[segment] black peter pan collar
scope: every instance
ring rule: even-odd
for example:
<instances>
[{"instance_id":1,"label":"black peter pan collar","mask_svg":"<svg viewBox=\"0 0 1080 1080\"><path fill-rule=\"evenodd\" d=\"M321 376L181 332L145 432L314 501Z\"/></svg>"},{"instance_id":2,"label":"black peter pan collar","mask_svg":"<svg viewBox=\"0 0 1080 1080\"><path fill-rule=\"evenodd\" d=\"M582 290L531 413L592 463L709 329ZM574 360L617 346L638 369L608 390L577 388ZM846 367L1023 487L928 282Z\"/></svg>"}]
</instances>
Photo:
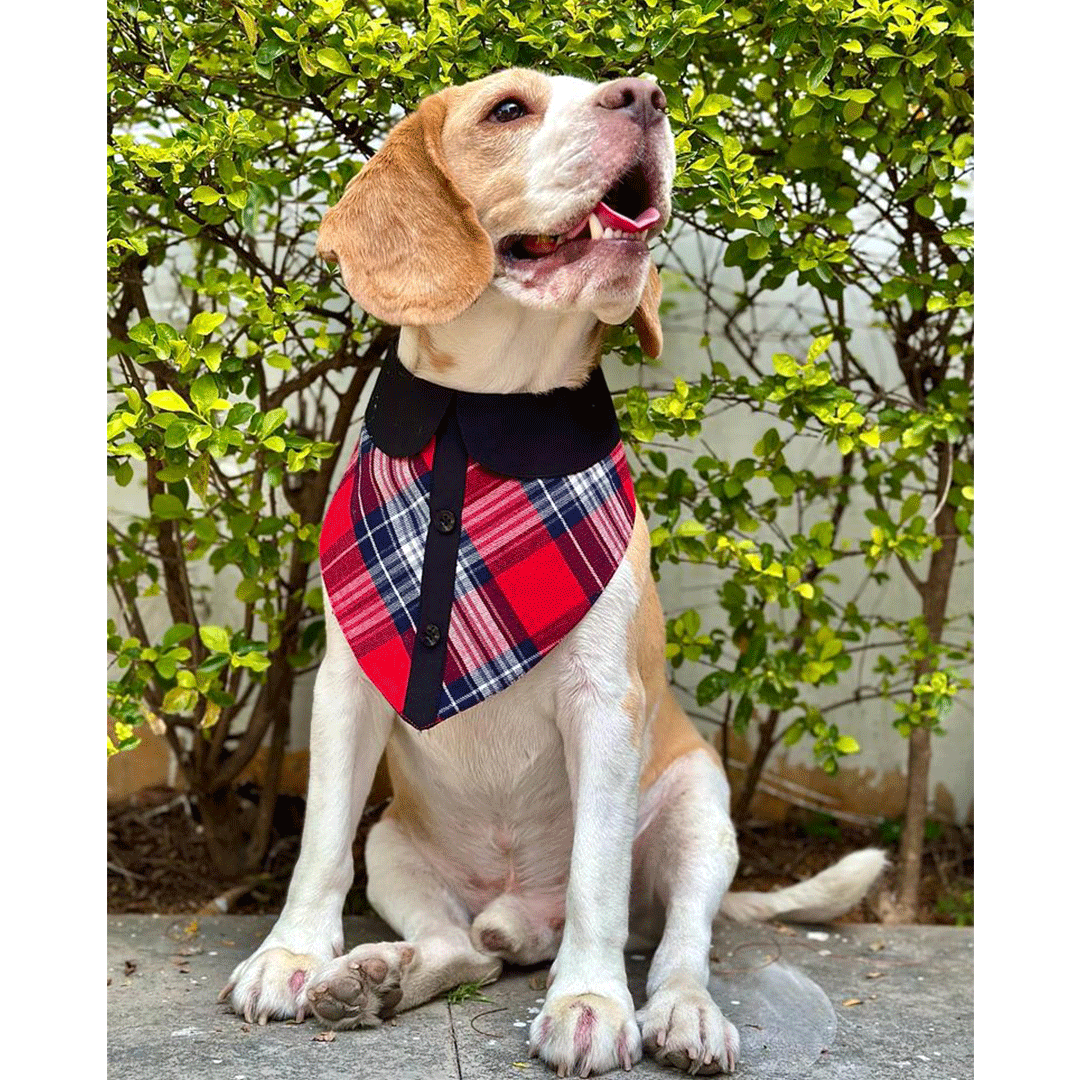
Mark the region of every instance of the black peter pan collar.
<instances>
[{"instance_id":1,"label":"black peter pan collar","mask_svg":"<svg viewBox=\"0 0 1080 1080\"><path fill-rule=\"evenodd\" d=\"M595 367L586 383L577 389L558 388L546 393L476 393L448 388L414 376L394 354L385 361L365 413L365 425L377 449L393 457L416 457L429 444L452 406L468 456L494 473L524 480L564 476L585 470L609 455L620 442L621 434L609 390L599 366Z\"/></svg>"}]
</instances>

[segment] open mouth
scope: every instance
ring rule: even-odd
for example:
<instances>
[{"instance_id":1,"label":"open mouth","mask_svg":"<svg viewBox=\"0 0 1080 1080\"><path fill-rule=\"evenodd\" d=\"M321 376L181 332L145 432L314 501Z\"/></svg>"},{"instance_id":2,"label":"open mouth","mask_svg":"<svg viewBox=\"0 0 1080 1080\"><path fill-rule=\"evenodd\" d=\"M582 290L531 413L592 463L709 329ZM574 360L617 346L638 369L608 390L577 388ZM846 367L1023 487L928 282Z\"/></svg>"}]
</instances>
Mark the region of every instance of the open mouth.
<instances>
[{"instance_id":1,"label":"open mouth","mask_svg":"<svg viewBox=\"0 0 1080 1080\"><path fill-rule=\"evenodd\" d=\"M635 165L614 184L598 203L570 228L559 234L517 234L506 237L499 246L504 257L522 261L543 259L570 245L563 253L567 262L579 257L595 242L611 240L645 242L650 228L660 220L661 214L653 204L648 179L641 165Z\"/></svg>"}]
</instances>

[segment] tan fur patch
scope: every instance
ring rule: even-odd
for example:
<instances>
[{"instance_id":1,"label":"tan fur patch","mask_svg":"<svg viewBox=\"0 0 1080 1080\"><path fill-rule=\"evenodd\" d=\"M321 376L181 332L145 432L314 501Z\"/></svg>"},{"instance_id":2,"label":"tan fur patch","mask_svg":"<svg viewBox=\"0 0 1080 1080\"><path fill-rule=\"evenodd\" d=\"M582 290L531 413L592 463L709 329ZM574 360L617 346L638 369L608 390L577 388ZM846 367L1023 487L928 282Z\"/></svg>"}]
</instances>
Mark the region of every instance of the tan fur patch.
<instances>
[{"instance_id":1,"label":"tan fur patch","mask_svg":"<svg viewBox=\"0 0 1080 1080\"><path fill-rule=\"evenodd\" d=\"M662 284L656 265L650 261L647 280L641 299L632 317L632 324L638 336L642 349L646 355L654 359L660 356L663 346L663 336L659 313L659 306L662 294Z\"/></svg>"},{"instance_id":2,"label":"tan fur patch","mask_svg":"<svg viewBox=\"0 0 1080 1080\"><path fill-rule=\"evenodd\" d=\"M481 223L492 234L501 235L521 226L527 181L526 166L528 144L544 115L550 96L550 86L547 78L539 73L522 69L511 69L461 87L446 90L448 113L443 136L447 165L461 191L477 209ZM494 106L509 96L522 101L530 111L529 115L512 124L500 124L486 119Z\"/></svg>"},{"instance_id":3,"label":"tan fur patch","mask_svg":"<svg viewBox=\"0 0 1080 1080\"><path fill-rule=\"evenodd\" d=\"M455 360L450 354L437 348L434 344L429 330L425 327L419 327L418 332L418 346L421 357L427 361L436 371L445 372L454 366Z\"/></svg>"},{"instance_id":4,"label":"tan fur patch","mask_svg":"<svg viewBox=\"0 0 1080 1080\"><path fill-rule=\"evenodd\" d=\"M318 255L339 263L346 288L361 307L384 321L404 325L438 324L453 319L475 301L491 281L494 268L494 249L469 199L455 185L446 162L441 139L448 108L442 93L424 100L417 111L400 122L357 177L351 181L340 201L324 216L317 242Z\"/></svg>"},{"instance_id":5,"label":"tan fur patch","mask_svg":"<svg viewBox=\"0 0 1080 1080\"><path fill-rule=\"evenodd\" d=\"M598 321L587 337L584 350L584 358L587 365L587 374L599 365L602 358L604 342L611 328L608 324Z\"/></svg>"},{"instance_id":6,"label":"tan fur patch","mask_svg":"<svg viewBox=\"0 0 1080 1080\"><path fill-rule=\"evenodd\" d=\"M720 765L720 758L715 749L707 742L680 707L671 690L667 678L665 658L665 625L661 606L649 565L649 543L647 527L640 512L627 554L631 559L641 592L641 602L628 630L645 695L644 715L651 718L648 730L648 756L642 767L640 788L645 791L678 758L689 752L703 749Z\"/></svg>"}]
</instances>

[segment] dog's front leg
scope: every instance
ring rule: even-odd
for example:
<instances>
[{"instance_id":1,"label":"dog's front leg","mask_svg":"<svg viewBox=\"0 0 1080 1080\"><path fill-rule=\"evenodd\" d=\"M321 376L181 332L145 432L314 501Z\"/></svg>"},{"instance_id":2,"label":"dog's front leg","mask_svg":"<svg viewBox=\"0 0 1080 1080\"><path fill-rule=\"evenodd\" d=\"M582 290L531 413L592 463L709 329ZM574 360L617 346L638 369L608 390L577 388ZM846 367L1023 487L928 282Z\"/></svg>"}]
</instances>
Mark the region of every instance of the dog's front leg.
<instances>
[{"instance_id":1,"label":"dog's front leg","mask_svg":"<svg viewBox=\"0 0 1080 1080\"><path fill-rule=\"evenodd\" d=\"M305 987L315 972L343 950L342 907L353 878L352 845L373 778L391 729L393 712L362 674L326 600L327 651L316 678L312 715L308 793L301 848L281 916L259 949L234 970L219 999L229 1000L235 1012L249 1021L303 1017Z\"/></svg>"},{"instance_id":2,"label":"dog's front leg","mask_svg":"<svg viewBox=\"0 0 1080 1080\"><path fill-rule=\"evenodd\" d=\"M562 1075L585 1076L621 1066L627 1069L641 1057L641 1037L627 983L623 950L627 940L631 855L636 822L644 701L637 671L627 672L626 645L612 646L619 636L610 635L599 651L583 652L568 661L558 709L573 803L574 835L565 906L565 925L544 1005L530 1027L530 1049Z\"/></svg>"}]
</instances>

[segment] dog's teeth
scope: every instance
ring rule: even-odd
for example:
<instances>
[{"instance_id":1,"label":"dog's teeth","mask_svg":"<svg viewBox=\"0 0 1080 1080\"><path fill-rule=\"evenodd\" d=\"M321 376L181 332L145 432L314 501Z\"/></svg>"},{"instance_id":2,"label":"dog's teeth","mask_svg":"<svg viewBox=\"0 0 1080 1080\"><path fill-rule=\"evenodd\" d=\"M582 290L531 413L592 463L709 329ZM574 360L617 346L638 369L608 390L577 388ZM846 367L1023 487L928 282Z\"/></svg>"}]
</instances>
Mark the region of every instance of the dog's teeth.
<instances>
[{"instance_id":1,"label":"dog's teeth","mask_svg":"<svg viewBox=\"0 0 1080 1080\"><path fill-rule=\"evenodd\" d=\"M605 228L603 231L602 236L603 239L613 239L613 230L609 228Z\"/></svg>"},{"instance_id":2,"label":"dog's teeth","mask_svg":"<svg viewBox=\"0 0 1080 1080\"><path fill-rule=\"evenodd\" d=\"M595 240L602 238L604 230L597 215L594 213L589 216L589 230L591 239Z\"/></svg>"}]
</instances>

